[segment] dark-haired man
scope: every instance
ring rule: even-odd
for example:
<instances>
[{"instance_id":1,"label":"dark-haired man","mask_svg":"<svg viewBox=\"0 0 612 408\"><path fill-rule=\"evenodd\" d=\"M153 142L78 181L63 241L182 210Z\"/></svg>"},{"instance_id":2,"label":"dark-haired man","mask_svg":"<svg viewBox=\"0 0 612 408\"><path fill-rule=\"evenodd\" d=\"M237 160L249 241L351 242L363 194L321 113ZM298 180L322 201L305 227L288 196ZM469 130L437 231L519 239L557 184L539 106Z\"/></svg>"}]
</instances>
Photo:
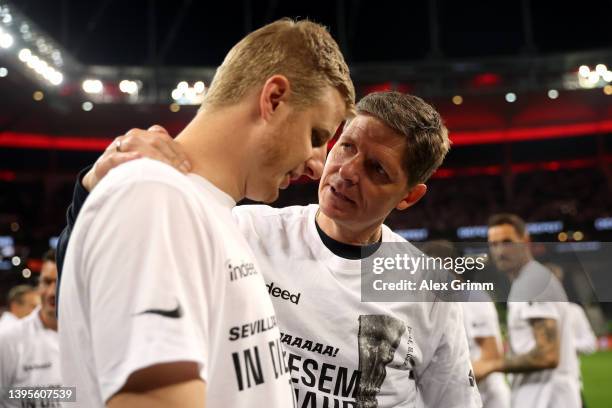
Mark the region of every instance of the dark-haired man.
<instances>
[{"instance_id":1,"label":"dark-haired man","mask_svg":"<svg viewBox=\"0 0 612 408\"><path fill-rule=\"evenodd\" d=\"M482 372L499 372L513 373L511 396L512 408L527 407L542 408L553 407L576 408L581 407L578 368L578 360L574 351L574 340L568 317L567 296L561 284L546 267L534 260L529 247L530 238L524 220L513 214L496 214L489 219L488 240L492 259L499 270L507 274L512 283L508 301L508 329L512 354L504 359L482 362Z\"/></svg>"}]
</instances>

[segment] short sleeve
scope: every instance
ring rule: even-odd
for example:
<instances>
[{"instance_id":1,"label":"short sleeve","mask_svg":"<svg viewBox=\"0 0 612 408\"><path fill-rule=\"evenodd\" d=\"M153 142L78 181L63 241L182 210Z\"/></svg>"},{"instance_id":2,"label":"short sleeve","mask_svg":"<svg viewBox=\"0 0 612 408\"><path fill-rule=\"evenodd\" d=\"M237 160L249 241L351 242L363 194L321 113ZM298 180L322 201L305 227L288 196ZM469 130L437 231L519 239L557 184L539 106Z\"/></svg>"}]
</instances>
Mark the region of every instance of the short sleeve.
<instances>
[{"instance_id":1,"label":"short sleeve","mask_svg":"<svg viewBox=\"0 0 612 408\"><path fill-rule=\"evenodd\" d=\"M525 302L521 308L520 317L525 320L532 319L550 319L559 320L560 316L556 306L555 302L541 302L534 301L530 302Z\"/></svg>"},{"instance_id":2,"label":"short sleeve","mask_svg":"<svg viewBox=\"0 0 612 408\"><path fill-rule=\"evenodd\" d=\"M486 337L495 337L499 334L498 318L494 303L492 302L479 302L471 305L470 312L471 312L470 323L471 323L470 330L473 337L483 338Z\"/></svg>"},{"instance_id":3,"label":"short sleeve","mask_svg":"<svg viewBox=\"0 0 612 408\"><path fill-rule=\"evenodd\" d=\"M482 404L471 365L466 333L463 323L463 319L460 305L456 303L443 303L444 313L438 313L439 316L445 316L438 321L446 323L440 341L435 350L431 362L419 376L417 380L417 386L421 395L421 399L427 407L436 408L468 408L481 407Z\"/></svg>"},{"instance_id":4,"label":"short sleeve","mask_svg":"<svg viewBox=\"0 0 612 408\"><path fill-rule=\"evenodd\" d=\"M105 402L119 390L131 373L151 365L181 361L198 362L202 379L206 380L206 363L208 359L208 305L206 287L211 285L207 278L213 271L211 257L212 241L205 224L206 220L186 192L166 183L150 181L136 183L110 191L101 204L88 207L94 217L83 243L82 264L88 275L89 307L94 356L101 394Z\"/></svg>"}]
</instances>

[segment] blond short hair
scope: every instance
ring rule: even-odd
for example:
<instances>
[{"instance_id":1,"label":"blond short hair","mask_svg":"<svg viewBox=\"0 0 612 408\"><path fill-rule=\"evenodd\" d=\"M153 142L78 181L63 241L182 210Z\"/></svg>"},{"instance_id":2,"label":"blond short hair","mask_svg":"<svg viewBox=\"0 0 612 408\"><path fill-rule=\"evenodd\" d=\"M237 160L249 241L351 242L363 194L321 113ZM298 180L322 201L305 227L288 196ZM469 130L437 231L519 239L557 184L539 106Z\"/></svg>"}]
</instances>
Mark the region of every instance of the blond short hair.
<instances>
[{"instance_id":1,"label":"blond short hair","mask_svg":"<svg viewBox=\"0 0 612 408\"><path fill-rule=\"evenodd\" d=\"M403 161L403 167L408 177L408 183L411 188L417 184L426 182L442 163L451 146L447 130L439 113L430 105L417 96L391 91L393 92L377 92L367 95L359 101L356 108L358 113L371 115L382 121L389 127L405 137L407 141Z\"/></svg>"},{"instance_id":2,"label":"blond short hair","mask_svg":"<svg viewBox=\"0 0 612 408\"><path fill-rule=\"evenodd\" d=\"M306 107L315 103L319 100L325 87L331 86L338 90L345 102L348 116L354 114L355 92L349 73L348 67L337 44L324 26L306 20L296 21L289 19L282 19L267 25L249 34L230 50L222 64L217 70L203 102L203 107L221 107L238 103L254 86L262 86L267 79L276 74L283 75L289 79L291 86L291 103L298 107Z\"/></svg>"}]
</instances>

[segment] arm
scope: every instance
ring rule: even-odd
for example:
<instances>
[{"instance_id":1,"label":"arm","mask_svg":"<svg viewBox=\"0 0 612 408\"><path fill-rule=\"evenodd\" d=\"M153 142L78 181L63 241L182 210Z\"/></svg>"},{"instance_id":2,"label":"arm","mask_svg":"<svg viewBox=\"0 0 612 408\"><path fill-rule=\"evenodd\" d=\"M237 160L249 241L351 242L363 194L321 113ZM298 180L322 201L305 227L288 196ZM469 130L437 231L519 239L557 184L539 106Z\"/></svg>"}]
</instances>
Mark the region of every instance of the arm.
<instances>
[{"instance_id":1,"label":"arm","mask_svg":"<svg viewBox=\"0 0 612 408\"><path fill-rule=\"evenodd\" d=\"M475 338L476 343L477 343L481 350L481 355L479 360L473 361L474 373L476 380L479 381L485 377L488 373L483 372L482 368L479 364L480 361L494 361L503 358L503 352L498 348L497 339L493 336L486 337L479 337Z\"/></svg>"},{"instance_id":2,"label":"arm","mask_svg":"<svg viewBox=\"0 0 612 408\"><path fill-rule=\"evenodd\" d=\"M536 344L534 348L526 354L509 357L505 359L499 371L510 373L530 372L545 369L555 368L558 365L560 357L560 342L556 320L552 319L531 319L530 321L533 331Z\"/></svg>"},{"instance_id":3,"label":"arm","mask_svg":"<svg viewBox=\"0 0 612 408\"><path fill-rule=\"evenodd\" d=\"M107 190L103 196L96 196L96 200L104 201L88 208L80 217L93 220L75 251L82 249L82 270L77 270L89 283L87 298L91 320L91 336L101 397L111 406L149 406L154 400L165 406L197 406L204 397L205 368L208 361L209 334L208 327L208 294L202 281L212 270L212 243L202 215L184 191L166 183L147 181ZM144 312L148 310L173 310L177 311L176 317ZM182 402L175 404L165 404L178 399Z\"/></svg>"},{"instance_id":4,"label":"arm","mask_svg":"<svg viewBox=\"0 0 612 408\"><path fill-rule=\"evenodd\" d=\"M509 373L525 373L549 369L557 367L560 357L560 342L556 319L541 319L529 319L531 324L536 344L534 348L527 353L496 360L488 361L480 361L478 364L478 370L485 376L492 372L499 371Z\"/></svg>"},{"instance_id":5,"label":"arm","mask_svg":"<svg viewBox=\"0 0 612 408\"><path fill-rule=\"evenodd\" d=\"M199 380L197 364L184 362L160 364L140 370L130 375L124 387L107 402L107 408L158 408L174 406L196 407L205 408L205 395L206 387L205 383Z\"/></svg>"}]
</instances>

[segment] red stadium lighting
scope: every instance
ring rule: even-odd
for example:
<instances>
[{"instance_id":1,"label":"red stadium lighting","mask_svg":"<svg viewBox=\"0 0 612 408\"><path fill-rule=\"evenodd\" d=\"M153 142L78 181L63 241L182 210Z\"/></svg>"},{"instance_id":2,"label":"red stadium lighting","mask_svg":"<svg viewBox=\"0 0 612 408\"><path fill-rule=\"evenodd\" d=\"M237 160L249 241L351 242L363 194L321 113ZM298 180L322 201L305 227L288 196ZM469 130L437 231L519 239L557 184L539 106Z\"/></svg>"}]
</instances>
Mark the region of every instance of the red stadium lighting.
<instances>
[{"instance_id":1,"label":"red stadium lighting","mask_svg":"<svg viewBox=\"0 0 612 408\"><path fill-rule=\"evenodd\" d=\"M483 73L476 75L472 81L472 85L476 87L489 87L493 86L498 85L503 81L500 75L493 73Z\"/></svg>"},{"instance_id":2,"label":"red stadium lighting","mask_svg":"<svg viewBox=\"0 0 612 408\"><path fill-rule=\"evenodd\" d=\"M383 82L385 83L374 84L367 86L364 88L365 94L368 94L376 92L382 92L389 91L393 90L393 84L390 82Z\"/></svg>"}]
</instances>

